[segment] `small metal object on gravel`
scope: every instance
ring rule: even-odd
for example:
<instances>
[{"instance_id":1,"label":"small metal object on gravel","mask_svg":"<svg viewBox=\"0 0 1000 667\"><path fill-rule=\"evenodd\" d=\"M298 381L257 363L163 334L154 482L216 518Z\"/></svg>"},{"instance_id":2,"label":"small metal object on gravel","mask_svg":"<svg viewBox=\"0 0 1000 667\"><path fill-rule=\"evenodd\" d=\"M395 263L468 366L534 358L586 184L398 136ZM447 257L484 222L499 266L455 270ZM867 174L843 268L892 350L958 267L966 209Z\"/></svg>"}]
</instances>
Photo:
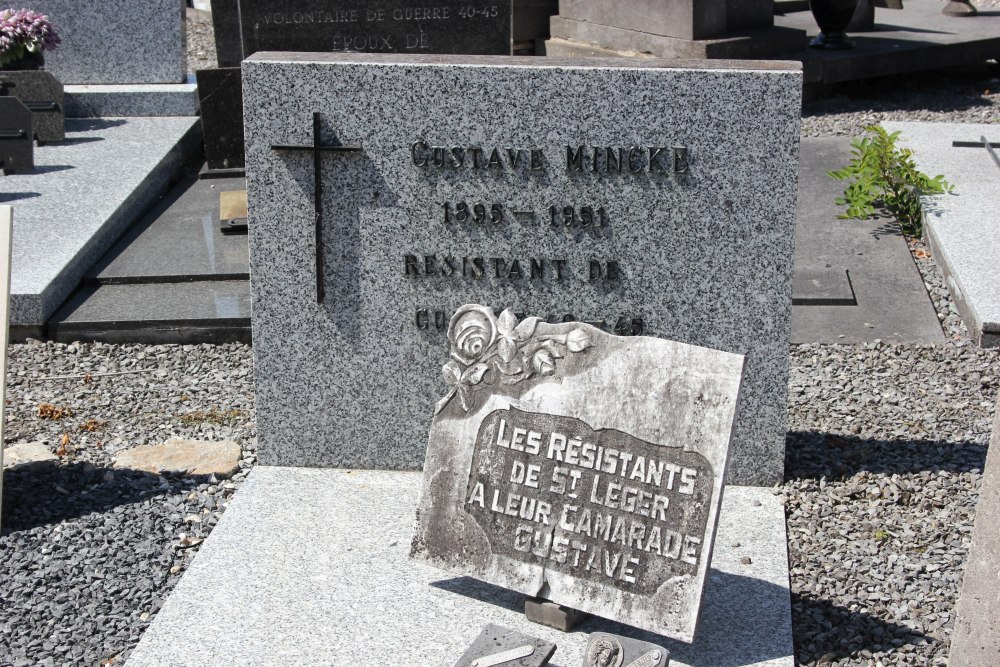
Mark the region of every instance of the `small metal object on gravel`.
<instances>
[{"instance_id":1,"label":"small metal object on gravel","mask_svg":"<svg viewBox=\"0 0 1000 667\"><path fill-rule=\"evenodd\" d=\"M455 664L455 667L542 667L548 663L556 648L554 644L499 625L488 624L477 637L469 648Z\"/></svg>"}]
</instances>

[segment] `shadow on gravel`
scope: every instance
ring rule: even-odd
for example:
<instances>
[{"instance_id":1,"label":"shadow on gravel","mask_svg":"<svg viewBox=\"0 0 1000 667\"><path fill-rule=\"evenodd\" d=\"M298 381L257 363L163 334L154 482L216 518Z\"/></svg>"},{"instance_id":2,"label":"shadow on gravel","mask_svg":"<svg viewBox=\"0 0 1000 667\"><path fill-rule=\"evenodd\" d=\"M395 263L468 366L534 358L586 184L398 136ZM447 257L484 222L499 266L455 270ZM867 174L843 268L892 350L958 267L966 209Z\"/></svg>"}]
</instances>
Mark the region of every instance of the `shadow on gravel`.
<instances>
[{"instance_id":1,"label":"shadow on gravel","mask_svg":"<svg viewBox=\"0 0 1000 667\"><path fill-rule=\"evenodd\" d=\"M871 439L812 431L796 431L786 433L785 480L826 478L832 480L849 477L863 471L886 474L903 474L924 471L946 471L960 473L984 469L987 447L972 443L959 443L929 440L891 440Z\"/></svg>"},{"instance_id":2,"label":"shadow on gravel","mask_svg":"<svg viewBox=\"0 0 1000 667\"><path fill-rule=\"evenodd\" d=\"M824 665L847 658L852 658L851 664L864 664L864 659L877 652L888 652L905 645L920 645L930 641L939 641L907 626L884 621L873 615L849 610L823 599L792 593L793 627L796 661L800 666Z\"/></svg>"},{"instance_id":3,"label":"shadow on gravel","mask_svg":"<svg viewBox=\"0 0 1000 667\"><path fill-rule=\"evenodd\" d=\"M32 466L4 471L3 490L2 534L52 524L93 513L105 513L117 507L141 502L149 498L169 493L176 493L184 488L192 488L209 481L209 476L168 475L162 476L139 471L98 467L87 463Z\"/></svg>"}]
</instances>

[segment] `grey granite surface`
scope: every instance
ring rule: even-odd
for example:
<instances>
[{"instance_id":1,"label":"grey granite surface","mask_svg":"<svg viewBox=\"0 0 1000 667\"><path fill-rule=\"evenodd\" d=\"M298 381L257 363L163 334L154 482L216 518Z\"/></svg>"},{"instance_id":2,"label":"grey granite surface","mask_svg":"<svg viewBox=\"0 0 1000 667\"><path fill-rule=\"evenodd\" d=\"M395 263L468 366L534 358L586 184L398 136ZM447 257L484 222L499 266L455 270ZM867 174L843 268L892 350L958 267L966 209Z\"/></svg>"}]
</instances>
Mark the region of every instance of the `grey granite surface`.
<instances>
[{"instance_id":1,"label":"grey granite surface","mask_svg":"<svg viewBox=\"0 0 1000 667\"><path fill-rule=\"evenodd\" d=\"M7 94L22 100L26 106L33 107L32 111L34 135L37 140L43 142L62 141L65 137L65 116L64 87L50 72L35 70L0 71L0 87L7 87ZM54 108L45 108L46 103L55 105Z\"/></svg>"},{"instance_id":2,"label":"grey granite surface","mask_svg":"<svg viewBox=\"0 0 1000 667\"><path fill-rule=\"evenodd\" d=\"M45 53L46 66L63 84L103 83L182 83L185 76L185 0L32 0L30 8L49 17L62 39L60 47Z\"/></svg>"},{"instance_id":3,"label":"grey granite surface","mask_svg":"<svg viewBox=\"0 0 1000 667\"><path fill-rule=\"evenodd\" d=\"M192 82L164 84L79 84L66 86L66 100L67 116L78 118L164 116L194 116L199 114L199 104L196 84Z\"/></svg>"},{"instance_id":4,"label":"grey granite surface","mask_svg":"<svg viewBox=\"0 0 1000 667\"><path fill-rule=\"evenodd\" d=\"M805 137L801 144L796 215L794 270L796 281L818 279L821 286L831 289L825 294L822 288L800 289L793 283L792 343L858 343L879 340L889 343L943 343L945 339L938 317L905 239L895 225L886 220L846 220L836 218L845 209L834 201L843 194L845 183L830 178L825 172L846 166L851 159L851 137ZM847 300L856 299L858 305L815 305L823 297ZM798 305L800 299L807 302L812 297L812 305Z\"/></svg>"},{"instance_id":5,"label":"grey granite surface","mask_svg":"<svg viewBox=\"0 0 1000 667\"><path fill-rule=\"evenodd\" d=\"M66 141L36 148L34 172L7 176L0 181L0 203L13 205L16 213L14 236L10 311L11 325L41 325L71 293L84 273L166 188L169 180L179 169L183 158L200 148L200 125L195 117L168 118L80 119L66 121Z\"/></svg>"},{"instance_id":6,"label":"grey granite surface","mask_svg":"<svg viewBox=\"0 0 1000 667\"><path fill-rule=\"evenodd\" d=\"M508 310L495 322L483 306L464 306L450 323L451 358L443 372L459 381L438 407L429 434L418 520L411 556L445 569L685 641L693 637L712 550L745 358L737 355L649 337L613 336L579 323L553 325L525 320L519 324Z\"/></svg>"},{"instance_id":7,"label":"grey granite surface","mask_svg":"<svg viewBox=\"0 0 1000 667\"><path fill-rule=\"evenodd\" d=\"M917 167L932 176L942 174L954 187L954 193L921 198L925 224L925 234L934 255L944 274L959 311L973 339L985 346L1000 346L1000 214L997 203L1000 192L1000 167L984 148L959 148L951 146L953 141L978 142L984 135L989 142L1000 144L1000 129L996 125L944 123L894 122L883 124L887 131L901 131L899 145L912 149Z\"/></svg>"},{"instance_id":8,"label":"grey granite surface","mask_svg":"<svg viewBox=\"0 0 1000 667\"><path fill-rule=\"evenodd\" d=\"M956 616L949 657L949 667L983 667L994 663L1000 652L1000 627L997 622L997 610L1000 606L1000 531L1000 403L998 403L976 514L972 545L969 552L962 583L962 590L956 609Z\"/></svg>"},{"instance_id":9,"label":"grey granite surface","mask_svg":"<svg viewBox=\"0 0 1000 667\"><path fill-rule=\"evenodd\" d=\"M730 467L731 482L769 484L782 480L792 249L801 78L796 66L785 63L682 62L607 60L556 61L482 57L259 54L243 63L260 459L266 464L398 468L420 468L433 405L446 389L438 371L448 355L444 327L458 305L477 302L532 315L598 321L651 335L747 355L748 367ZM639 173L567 172L565 146L632 147L687 147L687 173L651 173L640 149ZM313 112L320 112L324 142L361 143L364 152L322 157L326 302L317 305L312 156L307 152L271 150L274 144L312 144ZM540 280L492 273L479 279L406 274L406 255L443 266L445 257L517 260L527 267L531 258L546 260L547 271ZM506 166L496 169L418 167L411 160L412 143L496 149ZM502 207L504 222L478 225L443 224L443 203ZM618 261L618 280L590 280L590 262ZM549 225L549 206L571 207L574 226ZM604 208L606 225L581 226L583 207ZM529 169L529 149L541 151L541 170ZM516 168L509 167L507 147L522 157ZM565 261L563 280L556 279L557 260Z\"/></svg>"},{"instance_id":10,"label":"grey granite surface","mask_svg":"<svg viewBox=\"0 0 1000 667\"><path fill-rule=\"evenodd\" d=\"M720 515L718 547L713 555L698 637L690 645L593 617L568 634L528 622L523 615L524 596L467 578L449 578L434 568L406 558L421 476L407 472L351 471L259 466L255 468L125 664L129 667L184 667L222 664L247 667L281 664L341 667L371 662L373 656L386 656L385 664L401 667L451 666L490 622L558 644L551 664L557 667L580 667L590 632L604 631L650 641L671 651L671 667L793 667L784 512L777 498L766 488L728 487Z\"/></svg>"},{"instance_id":11,"label":"grey granite surface","mask_svg":"<svg viewBox=\"0 0 1000 667\"><path fill-rule=\"evenodd\" d=\"M246 235L223 234L220 229L220 195L225 192L245 190L245 178L222 178L200 179L197 174L190 174L183 179L132 227L88 272L87 279L104 284L171 282L190 280L250 280Z\"/></svg>"}]
</instances>

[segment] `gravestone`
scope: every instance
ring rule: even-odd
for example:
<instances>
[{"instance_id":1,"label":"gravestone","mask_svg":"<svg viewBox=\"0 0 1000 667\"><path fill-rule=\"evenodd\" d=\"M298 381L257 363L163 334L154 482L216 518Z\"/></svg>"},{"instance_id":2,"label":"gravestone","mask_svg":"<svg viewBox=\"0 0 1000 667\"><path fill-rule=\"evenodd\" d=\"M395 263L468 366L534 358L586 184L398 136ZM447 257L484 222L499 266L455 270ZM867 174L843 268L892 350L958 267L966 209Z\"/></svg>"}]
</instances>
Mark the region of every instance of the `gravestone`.
<instances>
[{"instance_id":1,"label":"gravestone","mask_svg":"<svg viewBox=\"0 0 1000 667\"><path fill-rule=\"evenodd\" d=\"M1000 607L1000 512L1000 420L1000 401L998 406L984 472L976 514L971 547L966 562L960 598L957 605L948 663L950 667L981 667L994 664L1000 652L1000 628L997 624L997 611Z\"/></svg>"},{"instance_id":2,"label":"gravestone","mask_svg":"<svg viewBox=\"0 0 1000 667\"><path fill-rule=\"evenodd\" d=\"M242 107L242 90L241 69L236 67L200 70L196 72L201 114L204 131L205 155L208 168L216 170L242 168L244 164L244 137Z\"/></svg>"},{"instance_id":3,"label":"gravestone","mask_svg":"<svg viewBox=\"0 0 1000 667\"><path fill-rule=\"evenodd\" d=\"M212 0L211 5L218 68L239 67L244 57L240 26L239 9L239 0Z\"/></svg>"},{"instance_id":4,"label":"gravestone","mask_svg":"<svg viewBox=\"0 0 1000 667\"><path fill-rule=\"evenodd\" d=\"M449 324L450 359L442 371L450 389L437 405L428 441L417 527L410 555L439 567L690 643L694 637L703 589L709 567L744 363L743 356L649 337L615 337L583 323L546 324L532 317L520 321L507 309L497 318L489 307L468 305L459 309Z\"/></svg>"},{"instance_id":5,"label":"gravestone","mask_svg":"<svg viewBox=\"0 0 1000 667\"><path fill-rule=\"evenodd\" d=\"M45 52L46 66L63 84L105 84L182 83L186 75L185 52L185 19L186 3L182 0L34 0L29 4L33 10L47 15L63 40L58 49Z\"/></svg>"},{"instance_id":6,"label":"gravestone","mask_svg":"<svg viewBox=\"0 0 1000 667\"><path fill-rule=\"evenodd\" d=\"M239 70L234 75L227 68L238 67L243 58L261 50L284 51L317 51L500 54L511 54L511 0L445 0L430 7L418 7L400 0L379 0L375 2L347 0L214 0L213 13L220 70L201 70L198 75L208 170L242 167L244 163L242 114L233 113L234 100L241 101Z\"/></svg>"},{"instance_id":7,"label":"gravestone","mask_svg":"<svg viewBox=\"0 0 1000 667\"><path fill-rule=\"evenodd\" d=\"M362 2L358 0L239 0L239 11L244 57L260 51L370 52L460 54L509 54L511 47L511 0L440 0L430 5L421 6L398 0L378 0Z\"/></svg>"},{"instance_id":8,"label":"gravestone","mask_svg":"<svg viewBox=\"0 0 1000 667\"><path fill-rule=\"evenodd\" d=\"M17 172L22 173L33 171L34 166L33 113L24 105L22 101L14 97L0 96L0 169L4 174Z\"/></svg>"},{"instance_id":9,"label":"gravestone","mask_svg":"<svg viewBox=\"0 0 1000 667\"><path fill-rule=\"evenodd\" d=\"M607 55L647 54L658 57L703 58L760 58L804 50L806 46L806 31L774 26L774 3L761 0L677 0L670 2L659 0L617 0L613 2L581 2L574 0L559 0L559 14L551 19L551 39L546 43L548 55L565 56L601 53Z\"/></svg>"},{"instance_id":10,"label":"gravestone","mask_svg":"<svg viewBox=\"0 0 1000 667\"><path fill-rule=\"evenodd\" d=\"M40 142L56 142L65 140L64 95L63 85L49 72L41 70L29 71L0 71L0 95L7 95L20 99L32 113L34 137Z\"/></svg>"},{"instance_id":11,"label":"gravestone","mask_svg":"<svg viewBox=\"0 0 1000 667\"><path fill-rule=\"evenodd\" d=\"M559 320L587 321L609 332L643 334L743 354L748 366L731 453L730 483L772 485L783 477L792 252L801 77L798 64L582 60L322 54L258 54L243 62L257 414L261 463L272 465L420 469L450 317L464 303L478 303Z\"/></svg>"}]
</instances>

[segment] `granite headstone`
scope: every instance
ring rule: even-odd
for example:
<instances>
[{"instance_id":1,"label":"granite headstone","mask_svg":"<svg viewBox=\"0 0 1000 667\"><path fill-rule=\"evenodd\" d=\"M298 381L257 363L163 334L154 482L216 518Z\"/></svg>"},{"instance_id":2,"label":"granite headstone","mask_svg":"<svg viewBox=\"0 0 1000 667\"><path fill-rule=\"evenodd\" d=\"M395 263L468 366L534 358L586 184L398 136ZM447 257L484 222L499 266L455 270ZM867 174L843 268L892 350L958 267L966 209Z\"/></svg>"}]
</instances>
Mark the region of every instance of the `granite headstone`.
<instances>
[{"instance_id":1,"label":"granite headstone","mask_svg":"<svg viewBox=\"0 0 1000 667\"><path fill-rule=\"evenodd\" d=\"M996 620L1000 606L1000 519L1000 402L998 402L977 508L971 547L968 554L960 595L957 605L948 663L950 667L983 667L996 664L1000 653L1000 626Z\"/></svg>"},{"instance_id":2,"label":"granite headstone","mask_svg":"<svg viewBox=\"0 0 1000 667\"><path fill-rule=\"evenodd\" d=\"M24 105L22 101L14 97L0 96L0 169L4 174L17 172L22 173L34 170L34 161L33 119L31 111Z\"/></svg>"},{"instance_id":3,"label":"granite headstone","mask_svg":"<svg viewBox=\"0 0 1000 667\"><path fill-rule=\"evenodd\" d=\"M185 31L185 0L31 0L30 9L48 15L63 40L57 49L45 52L46 66L63 84L105 84L182 83L186 78Z\"/></svg>"},{"instance_id":4,"label":"granite headstone","mask_svg":"<svg viewBox=\"0 0 1000 667\"><path fill-rule=\"evenodd\" d=\"M64 87L50 72L42 70L0 71L0 94L19 98L32 113L34 137L40 142L56 142L65 140L64 95Z\"/></svg>"},{"instance_id":5,"label":"granite headstone","mask_svg":"<svg viewBox=\"0 0 1000 667\"><path fill-rule=\"evenodd\" d=\"M450 359L442 371L449 390L437 405L428 442L421 495L411 556L442 568L685 641L693 639L716 526L744 362L743 356L649 337L618 337L580 323L547 324L531 316L521 321L508 309L498 317L485 306L467 305L458 310L449 324Z\"/></svg>"},{"instance_id":6,"label":"granite headstone","mask_svg":"<svg viewBox=\"0 0 1000 667\"><path fill-rule=\"evenodd\" d=\"M364 54L258 54L243 62L257 416L261 460L264 464L407 469L421 468L449 318L461 304L476 302L556 320L588 321L610 332L651 335L746 355L748 368L732 452L731 483L770 485L783 479L792 254L801 79L798 63L573 60Z\"/></svg>"},{"instance_id":7,"label":"granite headstone","mask_svg":"<svg viewBox=\"0 0 1000 667\"><path fill-rule=\"evenodd\" d=\"M511 54L511 0L441 0L425 5L397 0L238 0L244 57L259 51L374 52L404 53Z\"/></svg>"}]
</instances>

